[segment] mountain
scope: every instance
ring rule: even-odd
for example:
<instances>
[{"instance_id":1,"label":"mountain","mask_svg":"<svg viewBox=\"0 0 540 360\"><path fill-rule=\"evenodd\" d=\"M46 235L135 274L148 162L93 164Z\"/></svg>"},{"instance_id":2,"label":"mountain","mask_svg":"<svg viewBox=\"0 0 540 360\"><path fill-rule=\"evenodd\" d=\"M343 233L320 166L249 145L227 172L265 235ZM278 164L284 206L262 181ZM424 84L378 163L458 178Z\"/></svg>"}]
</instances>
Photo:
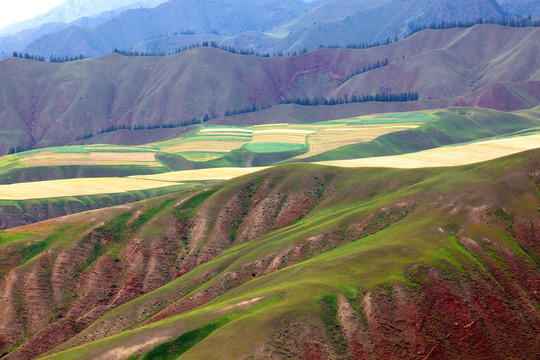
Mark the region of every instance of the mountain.
<instances>
[{"instance_id":1,"label":"mountain","mask_svg":"<svg viewBox=\"0 0 540 360\"><path fill-rule=\"evenodd\" d=\"M82 53L88 56L96 56L108 54L115 48L124 49L129 49L152 38L170 36L176 33L190 32L201 33L217 33L223 35L233 35L248 31L254 31L263 32L295 18L312 6L299 0L265 0L256 2L245 0L208 0L195 2L188 0L171 0L152 9L140 9L127 11L111 20L92 29L81 27L73 26L55 33L49 34L27 45L26 51L35 54L67 54Z\"/></svg>"},{"instance_id":2,"label":"mountain","mask_svg":"<svg viewBox=\"0 0 540 360\"><path fill-rule=\"evenodd\" d=\"M163 53L167 54L174 53L179 49L183 48L187 48L195 44L202 44L205 42L214 42L221 47L231 47L235 49L241 49L245 51L253 51L257 53L265 53L270 49L278 45L280 39L265 33L251 31L238 34L240 35L227 36L212 34L177 35L155 38L139 44L133 48L133 51L146 52L157 54Z\"/></svg>"},{"instance_id":3,"label":"mountain","mask_svg":"<svg viewBox=\"0 0 540 360\"><path fill-rule=\"evenodd\" d=\"M250 2L239 0L190 2L186 0L170 0L155 8L145 8L124 12L118 10L137 7L137 3L131 3L123 8L116 8L115 13L96 13L93 20L82 22L54 20L75 17L62 15L71 8L67 2L62 9L54 10L55 15L45 18L42 28L32 26L24 32L0 40L0 50L8 54L15 50L48 57L52 54L58 56L84 54L87 58L110 53L114 48L161 53L174 52L177 48L198 43L218 34L217 44L272 53L317 49L320 45L329 46L368 43L406 37L414 28L444 21L470 21L478 19L498 19L509 14L523 18L536 13L537 3L524 1L516 5L504 2L502 7L494 0L465 1L429 0L346 0L306 2L298 0L266 0L262 2ZM87 14L108 8L100 5L94 8L87 8ZM196 34L192 38L181 35ZM152 5L160 0L153 0Z\"/></svg>"},{"instance_id":4,"label":"mountain","mask_svg":"<svg viewBox=\"0 0 540 360\"><path fill-rule=\"evenodd\" d=\"M101 24L117 16L126 10L133 7L140 7L141 3L134 3L129 6L121 8L103 12L99 14L86 17L79 18L68 23L62 22L50 22L31 28L22 30L14 34L0 37L0 50L11 56L14 51L19 51L23 49L32 42L41 37L61 30L71 26L78 26L86 28L92 28Z\"/></svg>"},{"instance_id":5,"label":"mountain","mask_svg":"<svg viewBox=\"0 0 540 360\"><path fill-rule=\"evenodd\" d=\"M193 192L183 192L132 204L70 216L0 232L0 348L5 359L30 359L45 354L47 359L152 359L173 358L198 359L283 358L306 359L424 358L535 359L539 351L540 317L538 311L540 283L538 233L540 151L535 150L488 162L454 168L398 169L350 169L301 164L279 166Z\"/></svg>"},{"instance_id":6,"label":"mountain","mask_svg":"<svg viewBox=\"0 0 540 360\"><path fill-rule=\"evenodd\" d=\"M391 0L337 0L324 2L317 6L302 14L293 20L277 27L271 31L274 34L285 36L313 25L325 23L344 18L352 13L380 6L382 4Z\"/></svg>"},{"instance_id":7,"label":"mountain","mask_svg":"<svg viewBox=\"0 0 540 360\"><path fill-rule=\"evenodd\" d=\"M127 10L126 9L142 7L153 7L167 0L66 0L65 2L49 11L34 18L10 25L0 29L0 36L12 35L20 32L24 30L35 28L50 23L69 23L80 18L95 16L108 11L119 9Z\"/></svg>"},{"instance_id":8,"label":"mountain","mask_svg":"<svg viewBox=\"0 0 540 360\"><path fill-rule=\"evenodd\" d=\"M26 149L66 144L98 134L108 129L123 127L130 129L159 127L163 124L174 126L196 122L204 118L222 116L228 111L274 106L283 101L324 97L328 99L348 96L385 93L417 92L420 100L406 110L454 106L477 106L506 111L535 107L540 100L539 43L540 28L511 28L493 25L482 25L467 29L426 30L391 45L361 50L349 49L323 49L298 56L269 58L234 54L209 47L196 48L168 57L129 57L113 54L104 57L66 63L44 63L12 58L0 62L0 142L3 155L11 149ZM376 108L381 113L403 108L405 102L386 102ZM353 105L358 115L374 105L358 103ZM382 63L387 59L389 65L376 67L377 62ZM373 70L362 72L368 66Z\"/></svg>"},{"instance_id":9,"label":"mountain","mask_svg":"<svg viewBox=\"0 0 540 360\"><path fill-rule=\"evenodd\" d=\"M172 0L155 8L127 12L93 29L74 27L50 33L28 44L24 51L35 54L84 54L89 57L108 54L113 48L128 49L139 47L142 43L153 39L166 38L166 44L154 44L152 48L159 52L167 52L182 45L174 35L193 31L198 34L213 33L235 37L245 32L265 32L275 40L270 43L263 38L250 39L251 48L259 49L263 52L296 51L306 48L310 50L316 49L321 45L345 45L366 42L382 41L388 38L403 37L417 26L443 21L486 19L497 19L506 14L494 0L450 2L446 0L429 1L425 0L346 0L307 4L297 0L268 1L253 3L242 0L191 2L184 0Z\"/></svg>"}]
</instances>

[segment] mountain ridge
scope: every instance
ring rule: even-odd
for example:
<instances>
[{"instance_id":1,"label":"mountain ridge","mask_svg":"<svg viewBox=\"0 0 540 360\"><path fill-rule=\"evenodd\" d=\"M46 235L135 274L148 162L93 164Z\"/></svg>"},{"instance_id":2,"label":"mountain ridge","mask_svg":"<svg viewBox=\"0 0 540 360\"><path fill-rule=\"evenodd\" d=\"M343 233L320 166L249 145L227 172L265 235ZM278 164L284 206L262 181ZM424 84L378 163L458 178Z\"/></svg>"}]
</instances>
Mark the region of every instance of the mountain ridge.
<instances>
[{"instance_id":1,"label":"mountain ridge","mask_svg":"<svg viewBox=\"0 0 540 360\"><path fill-rule=\"evenodd\" d=\"M484 0L469 2L462 0L458 3L445 0L430 1L422 0L386 0L382 2L371 0L348 0L308 3L290 0L273 1L271 5L252 9L249 3L242 5L241 0L213 3L182 4L182 0L170 0L154 8L135 10L116 14L109 22L104 14L92 29L80 23L65 24L38 37L38 30L32 30L34 37L25 37L20 33L18 43L9 38L3 39L5 52L17 51L46 57L83 54L87 57L103 56L116 48L127 50L144 48L149 45L157 53L168 52L182 46L187 39L177 39L177 33L194 32L199 36L192 39L192 44L199 38L218 33L223 36L244 37L243 41L235 43L245 49L257 49L263 52L298 52L305 48L312 51L320 46L347 45L351 43L374 42L406 36L415 28L443 21L471 21L479 18L488 19L497 19L508 15L509 4L505 3L503 8L494 0ZM515 7L511 15L525 18L531 13L529 4ZM260 22L252 22L258 18L272 19L278 9L282 21L271 20ZM246 40L247 33L261 32L265 35L251 36ZM229 44L231 39L221 39L220 44ZM225 17L230 11L233 22ZM221 20L208 23L208 18L217 19ZM13 47L24 43L23 47ZM236 17L243 21L235 22ZM183 21L176 21L179 16ZM150 40L151 45L144 44Z\"/></svg>"}]
</instances>

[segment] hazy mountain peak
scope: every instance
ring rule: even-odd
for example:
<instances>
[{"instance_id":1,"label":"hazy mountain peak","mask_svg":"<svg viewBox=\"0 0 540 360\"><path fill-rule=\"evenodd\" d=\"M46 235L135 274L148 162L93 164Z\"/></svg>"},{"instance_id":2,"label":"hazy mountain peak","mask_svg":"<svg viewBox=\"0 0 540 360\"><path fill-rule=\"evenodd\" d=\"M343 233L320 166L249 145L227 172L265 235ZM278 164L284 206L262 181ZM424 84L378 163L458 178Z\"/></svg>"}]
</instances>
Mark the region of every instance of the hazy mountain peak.
<instances>
[{"instance_id":1,"label":"hazy mountain peak","mask_svg":"<svg viewBox=\"0 0 540 360\"><path fill-rule=\"evenodd\" d=\"M33 28L43 24L55 22L68 23L73 21L82 17L87 17L97 15L104 12L121 8L148 7L152 7L161 4L167 0L67 0L58 6L43 14L39 15L32 19L27 20L7 26L0 30L0 36L4 36L16 33L25 29Z\"/></svg>"}]
</instances>

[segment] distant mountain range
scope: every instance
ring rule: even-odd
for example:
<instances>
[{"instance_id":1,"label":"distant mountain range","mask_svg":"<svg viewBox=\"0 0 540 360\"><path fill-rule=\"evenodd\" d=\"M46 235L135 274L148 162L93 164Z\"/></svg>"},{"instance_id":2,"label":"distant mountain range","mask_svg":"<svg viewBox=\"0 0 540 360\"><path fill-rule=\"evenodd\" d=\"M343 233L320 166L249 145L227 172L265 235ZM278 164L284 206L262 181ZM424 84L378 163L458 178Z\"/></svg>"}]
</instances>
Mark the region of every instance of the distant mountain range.
<instances>
[{"instance_id":1,"label":"distant mountain range","mask_svg":"<svg viewBox=\"0 0 540 360\"><path fill-rule=\"evenodd\" d=\"M178 48L207 41L215 41L220 45L271 53L313 50L321 46L345 45L366 42L383 41L388 38L403 37L416 27L434 22L474 20L478 18L495 19L505 16L530 17L540 17L540 5L537 1L479 0L474 1L458 0L338 0L306 2L299 0L265 0L261 1L233 0L210 0L200 1L178 0L145 0L137 1L129 0L103 1L71 0L47 13L36 18L0 30L0 52L5 57L10 56L14 51L44 56L84 55L90 57L108 54L114 49L172 53Z\"/></svg>"},{"instance_id":2,"label":"distant mountain range","mask_svg":"<svg viewBox=\"0 0 540 360\"><path fill-rule=\"evenodd\" d=\"M127 11L112 19L91 29L79 26L70 26L58 32L47 35L29 44L25 51L35 54L83 54L87 56L97 56L110 53L114 48L125 49L130 49L134 46L150 39L165 37L180 33L217 34L232 36L248 31L264 32L293 19L297 17L310 7L306 4L299 0L263 0L254 2L249 0L208 0L204 1L178 0L173 0L151 9L139 9Z\"/></svg>"},{"instance_id":3,"label":"distant mountain range","mask_svg":"<svg viewBox=\"0 0 540 360\"><path fill-rule=\"evenodd\" d=\"M0 36L12 35L24 30L31 29L49 23L69 23L84 17L98 17L103 13L118 9L125 10L132 8L149 7L153 7L168 0L66 0L65 2L49 11L34 18L10 25L0 29Z\"/></svg>"},{"instance_id":4,"label":"distant mountain range","mask_svg":"<svg viewBox=\"0 0 540 360\"><path fill-rule=\"evenodd\" d=\"M335 119L340 107L353 107L356 114L365 113L364 107L373 111L373 103L337 104L355 96L415 93L419 101L406 102L396 101L378 102L376 112L422 109L455 105L485 107L508 111L533 107L540 103L540 28L512 28L493 25L480 25L467 29L426 30L393 44L367 49L322 49L297 56L270 58L235 54L209 47L202 47L181 52L175 56L155 57L130 57L114 54L99 58L56 64L10 58L0 63L0 155L10 151L68 144L116 129L147 129L180 125L273 106L273 121L295 122L295 112L279 113L279 103L310 105L330 100L337 105L320 105L321 112ZM108 142L117 143L122 141L110 135ZM311 107L298 105L298 109ZM227 117L228 121L234 121L234 117ZM321 109L337 109L330 112Z\"/></svg>"},{"instance_id":5,"label":"distant mountain range","mask_svg":"<svg viewBox=\"0 0 540 360\"><path fill-rule=\"evenodd\" d=\"M146 0L140 1L128 0L106 1L70 0L44 14L40 15L33 19L28 20L8 26L0 30L0 59L12 55L12 51L22 51L32 42L46 35L55 33L70 26L78 26L86 28L92 28L101 24L117 16L128 9L139 8L146 8L154 6L166 0Z\"/></svg>"}]
</instances>

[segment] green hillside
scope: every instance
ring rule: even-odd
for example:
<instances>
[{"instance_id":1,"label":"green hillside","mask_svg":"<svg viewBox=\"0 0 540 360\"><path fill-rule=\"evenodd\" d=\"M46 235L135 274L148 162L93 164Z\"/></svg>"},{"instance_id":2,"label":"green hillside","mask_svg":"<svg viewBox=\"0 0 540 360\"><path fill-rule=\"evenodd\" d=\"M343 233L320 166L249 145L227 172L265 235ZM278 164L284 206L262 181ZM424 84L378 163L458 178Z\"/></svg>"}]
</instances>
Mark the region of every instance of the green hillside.
<instances>
[{"instance_id":1,"label":"green hillside","mask_svg":"<svg viewBox=\"0 0 540 360\"><path fill-rule=\"evenodd\" d=\"M2 292L11 294L0 319L0 328L10 321L13 325L5 342L9 360L50 352L50 359L135 358L230 359L247 358L314 358L336 359L366 357L391 358L423 358L435 353L442 358L534 358L539 351L540 303L536 291L540 282L540 251L535 240L540 232L537 215L540 204L540 152L535 150L484 163L460 167L405 170L387 169L343 169L304 164L278 166L212 186L193 194L168 195L136 204L96 211L91 219L80 215L2 232ZM18 285L7 286L26 274L34 274ZM44 297L38 304L30 300L38 293ZM73 289L67 297L62 295L67 288ZM17 316L31 311L32 317Z\"/></svg>"},{"instance_id":2,"label":"green hillside","mask_svg":"<svg viewBox=\"0 0 540 360\"><path fill-rule=\"evenodd\" d=\"M468 142L490 138L535 132L540 131L540 119L535 112L523 113L518 112L512 113L505 113L487 109L465 108L450 108L445 110L440 110L434 113L436 120L423 124L417 128L383 135L369 142L352 144L311 157L303 159L303 161L316 161L350 159L380 156L404 154L448 145Z\"/></svg>"}]
</instances>

